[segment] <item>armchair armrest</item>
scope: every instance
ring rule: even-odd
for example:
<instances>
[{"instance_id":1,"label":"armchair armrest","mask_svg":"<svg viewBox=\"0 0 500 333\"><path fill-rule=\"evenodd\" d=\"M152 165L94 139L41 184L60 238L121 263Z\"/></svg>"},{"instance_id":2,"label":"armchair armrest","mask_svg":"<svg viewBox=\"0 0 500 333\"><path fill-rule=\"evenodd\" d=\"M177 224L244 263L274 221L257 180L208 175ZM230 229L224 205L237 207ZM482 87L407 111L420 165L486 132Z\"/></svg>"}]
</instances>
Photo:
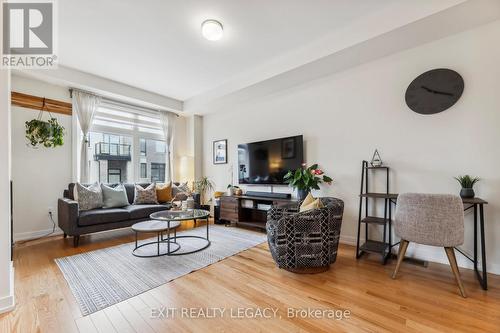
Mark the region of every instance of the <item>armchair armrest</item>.
<instances>
[{"instance_id":1,"label":"armchair armrest","mask_svg":"<svg viewBox=\"0 0 500 333\"><path fill-rule=\"evenodd\" d=\"M79 214L79 209L78 202L67 198L60 198L58 201L58 226L63 230L65 234L70 235L76 235L76 232Z\"/></svg>"}]
</instances>

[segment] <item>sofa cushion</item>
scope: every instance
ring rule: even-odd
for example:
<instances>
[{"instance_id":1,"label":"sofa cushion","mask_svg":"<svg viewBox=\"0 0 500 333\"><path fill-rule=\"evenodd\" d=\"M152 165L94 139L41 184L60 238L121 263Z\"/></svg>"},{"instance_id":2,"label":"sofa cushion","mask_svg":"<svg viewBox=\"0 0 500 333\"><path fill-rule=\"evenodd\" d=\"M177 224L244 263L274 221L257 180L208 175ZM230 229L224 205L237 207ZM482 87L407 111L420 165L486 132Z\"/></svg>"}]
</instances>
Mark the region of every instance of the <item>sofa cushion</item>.
<instances>
[{"instance_id":1,"label":"sofa cushion","mask_svg":"<svg viewBox=\"0 0 500 333\"><path fill-rule=\"evenodd\" d=\"M170 204L161 205L157 204L148 204L150 205L144 204L146 205L132 205L122 208L130 213L130 218L133 219L139 219L148 218L150 214L160 211L167 210L171 208Z\"/></svg>"},{"instance_id":2,"label":"sofa cushion","mask_svg":"<svg viewBox=\"0 0 500 333\"><path fill-rule=\"evenodd\" d=\"M129 204L127 196L125 189L121 184L113 188L103 184L101 186L103 197L103 208L118 208L130 205Z\"/></svg>"},{"instance_id":3,"label":"sofa cushion","mask_svg":"<svg viewBox=\"0 0 500 333\"><path fill-rule=\"evenodd\" d=\"M159 203L163 203L170 202L172 199L172 184L173 183L170 182L166 183L162 183L164 184L158 183L156 185L156 189L157 199Z\"/></svg>"},{"instance_id":4,"label":"sofa cushion","mask_svg":"<svg viewBox=\"0 0 500 333\"><path fill-rule=\"evenodd\" d=\"M99 224L129 220L131 214L126 209L122 208L111 208L109 209L96 209L84 211L81 211L79 215L78 224L80 226L87 226Z\"/></svg>"},{"instance_id":5,"label":"sofa cushion","mask_svg":"<svg viewBox=\"0 0 500 333\"><path fill-rule=\"evenodd\" d=\"M76 189L75 193L77 193L77 198L74 199L79 202L79 208L81 211L94 209L103 207L103 196L102 191L100 186L97 182L87 187L77 183L76 185Z\"/></svg>"},{"instance_id":6,"label":"sofa cushion","mask_svg":"<svg viewBox=\"0 0 500 333\"><path fill-rule=\"evenodd\" d=\"M156 191L156 185L157 184L153 183L148 186L149 187L144 188L141 186L137 184L135 186L135 190L134 205L145 204L158 204L157 196Z\"/></svg>"}]
</instances>

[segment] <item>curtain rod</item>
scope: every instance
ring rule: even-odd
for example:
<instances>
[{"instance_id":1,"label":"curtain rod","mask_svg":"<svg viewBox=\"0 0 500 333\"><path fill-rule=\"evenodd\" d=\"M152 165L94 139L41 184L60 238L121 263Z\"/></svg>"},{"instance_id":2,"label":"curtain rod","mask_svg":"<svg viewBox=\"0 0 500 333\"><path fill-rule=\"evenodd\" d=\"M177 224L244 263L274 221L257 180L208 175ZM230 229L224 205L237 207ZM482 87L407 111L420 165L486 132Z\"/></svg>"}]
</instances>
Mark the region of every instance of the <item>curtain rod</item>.
<instances>
[{"instance_id":1,"label":"curtain rod","mask_svg":"<svg viewBox=\"0 0 500 333\"><path fill-rule=\"evenodd\" d=\"M152 111L159 112L169 112L174 114L178 117L181 116L177 113L172 111L166 110L161 110L139 105L132 103L126 102L116 99L110 98L96 94L92 92L86 91L81 89L73 88L69 88L70 96L72 99L73 91L78 91L97 96L101 97L103 100L116 103L122 104L133 107L137 108L141 108Z\"/></svg>"}]
</instances>

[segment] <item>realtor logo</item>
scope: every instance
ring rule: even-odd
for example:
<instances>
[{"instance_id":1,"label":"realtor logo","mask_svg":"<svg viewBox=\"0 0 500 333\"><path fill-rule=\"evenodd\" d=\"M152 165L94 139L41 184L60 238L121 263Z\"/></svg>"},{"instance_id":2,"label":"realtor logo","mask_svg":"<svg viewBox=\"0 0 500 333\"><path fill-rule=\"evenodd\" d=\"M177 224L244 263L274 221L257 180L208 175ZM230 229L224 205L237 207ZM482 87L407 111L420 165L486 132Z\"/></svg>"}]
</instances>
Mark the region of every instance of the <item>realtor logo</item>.
<instances>
[{"instance_id":1,"label":"realtor logo","mask_svg":"<svg viewBox=\"0 0 500 333\"><path fill-rule=\"evenodd\" d=\"M3 2L3 29L2 67L15 68L54 68L56 57L54 53L54 21L55 17L54 12L54 4L52 1L26 2L10 2Z\"/></svg>"}]
</instances>

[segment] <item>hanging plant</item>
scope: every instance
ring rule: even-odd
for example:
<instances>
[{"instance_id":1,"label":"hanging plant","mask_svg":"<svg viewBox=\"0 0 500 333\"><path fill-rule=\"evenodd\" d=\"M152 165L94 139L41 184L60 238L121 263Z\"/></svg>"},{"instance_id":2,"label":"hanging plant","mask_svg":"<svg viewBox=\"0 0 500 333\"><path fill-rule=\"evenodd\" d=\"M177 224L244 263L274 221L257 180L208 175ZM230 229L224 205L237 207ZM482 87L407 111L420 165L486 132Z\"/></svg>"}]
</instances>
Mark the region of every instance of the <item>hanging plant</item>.
<instances>
[{"instance_id":1,"label":"hanging plant","mask_svg":"<svg viewBox=\"0 0 500 333\"><path fill-rule=\"evenodd\" d=\"M26 122L25 124L26 128L26 139L28 140L28 144L35 148L42 146L48 148L60 146L64 145L64 127L59 124L56 118L52 117L53 116L49 113L51 118L47 121L42 121L43 112L46 106L45 104L45 100L44 98L42 108L37 118Z\"/></svg>"}]
</instances>

